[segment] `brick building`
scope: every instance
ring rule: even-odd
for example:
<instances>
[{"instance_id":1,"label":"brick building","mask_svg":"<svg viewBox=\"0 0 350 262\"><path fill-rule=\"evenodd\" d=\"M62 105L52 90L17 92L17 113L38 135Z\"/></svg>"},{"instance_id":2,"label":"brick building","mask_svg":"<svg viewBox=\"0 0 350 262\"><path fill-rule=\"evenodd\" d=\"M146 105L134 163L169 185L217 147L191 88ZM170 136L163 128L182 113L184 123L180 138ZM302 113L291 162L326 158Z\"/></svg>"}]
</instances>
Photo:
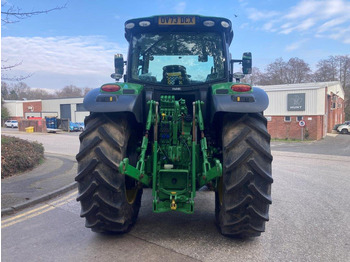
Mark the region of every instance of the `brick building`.
<instances>
[{"instance_id":1,"label":"brick building","mask_svg":"<svg viewBox=\"0 0 350 262\"><path fill-rule=\"evenodd\" d=\"M30 116L36 112L41 112L42 110L42 101L40 100L24 100L23 103L23 116Z\"/></svg>"},{"instance_id":2,"label":"brick building","mask_svg":"<svg viewBox=\"0 0 350 262\"><path fill-rule=\"evenodd\" d=\"M339 124L345 122L344 103L344 91L339 82L321 82L317 83L310 83L281 85L259 86L267 92L270 101L269 106L265 112L265 115L268 120L268 130L272 138L285 139L298 139L305 138L313 140L317 140L325 137L327 133L331 132L335 124ZM300 121L304 121L305 125L302 129L299 124Z\"/></svg>"},{"instance_id":3,"label":"brick building","mask_svg":"<svg viewBox=\"0 0 350 262\"><path fill-rule=\"evenodd\" d=\"M85 118L89 113L83 106L83 97L77 98L60 98L54 99L32 100L5 100L4 105L8 110L10 115L10 119L14 119L19 120L24 119L28 119L28 117L37 117L41 118L50 117L57 117L63 119L68 119L74 122L83 122Z\"/></svg>"}]
</instances>

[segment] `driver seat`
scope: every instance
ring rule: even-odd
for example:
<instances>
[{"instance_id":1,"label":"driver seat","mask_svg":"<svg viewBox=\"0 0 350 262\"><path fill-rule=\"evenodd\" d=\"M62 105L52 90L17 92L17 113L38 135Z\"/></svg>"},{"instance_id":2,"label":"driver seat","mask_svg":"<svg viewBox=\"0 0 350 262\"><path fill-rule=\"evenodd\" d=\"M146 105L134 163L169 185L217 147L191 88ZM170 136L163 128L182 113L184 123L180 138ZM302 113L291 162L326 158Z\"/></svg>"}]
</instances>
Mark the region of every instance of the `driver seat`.
<instances>
[{"instance_id":1,"label":"driver seat","mask_svg":"<svg viewBox=\"0 0 350 262\"><path fill-rule=\"evenodd\" d=\"M185 85L189 83L188 78L186 73L186 69L184 66L178 65L169 65L163 67L163 78L161 82L162 84L171 85Z\"/></svg>"}]
</instances>

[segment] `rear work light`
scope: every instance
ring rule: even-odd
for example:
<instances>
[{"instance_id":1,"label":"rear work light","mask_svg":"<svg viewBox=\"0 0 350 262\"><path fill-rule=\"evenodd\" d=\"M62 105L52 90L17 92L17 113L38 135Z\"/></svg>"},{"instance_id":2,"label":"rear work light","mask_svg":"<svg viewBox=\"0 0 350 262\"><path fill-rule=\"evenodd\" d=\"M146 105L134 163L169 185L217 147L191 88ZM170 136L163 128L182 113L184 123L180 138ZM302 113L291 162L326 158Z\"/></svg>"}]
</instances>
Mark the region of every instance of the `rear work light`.
<instances>
[{"instance_id":1,"label":"rear work light","mask_svg":"<svg viewBox=\"0 0 350 262\"><path fill-rule=\"evenodd\" d=\"M252 87L250 85L244 84L236 84L231 86L232 91L237 92L247 92L251 91Z\"/></svg>"},{"instance_id":2,"label":"rear work light","mask_svg":"<svg viewBox=\"0 0 350 262\"><path fill-rule=\"evenodd\" d=\"M221 22L222 27L227 28L230 26L228 22L224 21Z\"/></svg>"},{"instance_id":3,"label":"rear work light","mask_svg":"<svg viewBox=\"0 0 350 262\"><path fill-rule=\"evenodd\" d=\"M104 91L107 92L116 92L120 90L122 88L118 85L114 84L106 84L108 85L104 85L100 88Z\"/></svg>"},{"instance_id":4,"label":"rear work light","mask_svg":"<svg viewBox=\"0 0 350 262\"><path fill-rule=\"evenodd\" d=\"M150 26L151 23L148 21L140 21L139 24L139 26L144 27Z\"/></svg>"},{"instance_id":5,"label":"rear work light","mask_svg":"<svg viewBox=\"0 0 350 262\"><path fill-rule=\"evenodd\" d=\"M126 30L127 29L131 29L135 27L135 24L133 23L129 23L125 25Z\"/></svg>"},{"instance_id":6,"label":"rear work light","mask_svg":"<svg viewBox=\"0 0 350 262\"><path fill-rule=\"evenodd\" d=\"M215 22L210 20L207 20L203 22L203 26L204 25L208 27L211 27L215 25Z\"/></svg>"}]
</instances>

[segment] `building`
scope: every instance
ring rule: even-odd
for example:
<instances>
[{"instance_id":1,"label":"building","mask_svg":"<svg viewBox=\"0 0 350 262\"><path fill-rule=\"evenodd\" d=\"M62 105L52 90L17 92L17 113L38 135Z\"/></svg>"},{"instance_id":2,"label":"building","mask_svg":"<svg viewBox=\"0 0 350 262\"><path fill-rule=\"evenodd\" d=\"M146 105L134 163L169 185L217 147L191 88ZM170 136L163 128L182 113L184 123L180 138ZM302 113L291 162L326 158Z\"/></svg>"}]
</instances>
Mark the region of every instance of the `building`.
<instances>
[{"instance_id":1,"label":"building","mask_svg":"<svg viewBox=\"0 0 350 262\"><path fill-rule=\"evenodd\" d=\"M42 114L46 115L51 114L51 115L55 115L59 118L64 119L70 119L70 121L75 122L83 122L86 116L90 114L88 110L87 112L83 105L83 98L58 98L56 99L48 99L42 100L42 104L43 108Z\"/></svg>"},{"instance_id":2,"label":"building","mask_svg":"<svg viewBox=\"0 0 350 262\"><path fill-rule=\"evenodd\" d=\"M11 119L26 119L29 117L39 117L43 118L48 117L57 117L61 119L68 119L73 122L83 122L85 118L90 113L83 107L83 98L61 98L55 99L33 100L4 100L4 106L8 109Z\"/></svg>"},{"instance_id":3,"label":"building","mask_svg":"<svg viewBox=\"0 0 350 262\"><path fill-rule=\"evenodd\" d=\"M339 124L345 122L344 103L344 90L339 82L319 82L317 83L310 83L296 84L280 85L258 86L267 92L269 99L269 106L264 113L268 121L268 130L272 138L283 139L306 139L317 140L325 137L327 133L331 132L335 124ZM298 123L302 120L301 125L306 124L303 128Z\"/></svg>"}]
</instances>

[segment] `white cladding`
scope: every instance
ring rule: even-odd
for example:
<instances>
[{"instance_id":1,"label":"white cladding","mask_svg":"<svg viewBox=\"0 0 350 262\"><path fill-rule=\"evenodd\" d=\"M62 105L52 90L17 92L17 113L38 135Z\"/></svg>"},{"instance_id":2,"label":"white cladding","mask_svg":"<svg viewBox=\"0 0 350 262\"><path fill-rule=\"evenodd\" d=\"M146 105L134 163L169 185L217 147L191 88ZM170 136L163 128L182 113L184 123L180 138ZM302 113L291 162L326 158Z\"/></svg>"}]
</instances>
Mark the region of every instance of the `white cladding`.
<instances>
[{"instance_id":1,"label":"white cladding","mask_svg":"<svg viewBox=\"0 0 350 262\"><path fill-rule=\"evenodd\" d=\"M26 101L20 100L19 101L15 100L5 100L4 103L4 108L5 106L8 110L11 117L23 117L23 102L27 102Z\"/></svg>"},{"instance_id":2,"label":"white cladding","mask_svg":"<svg viewBox=\"0 0 350 262\"><path fill-rule=\"evenodd\" d=\"M43 113L48 114L50 113L54 115L58 116L58 118L61 118L60 111L60 105L70 104L71 114L71 121L76 122L83 122L85 117L85 116L89 115L89 111L77 111L77 104L82 104L84 98L63 98L59 99L50 99L42 100L42 109Z\"/></svg>"},{"instance_id":3,"label":"white cladding","mask_svg":"<svg viewBox=\"0 0 350 262\"><path fill-rule=\"evenodd\" d=\"M339 82L323 82L319 83L292 84L288 85L281 85L259 86L261 88L265 90L269 98L269 105L264 114L267 116L296 116L303 115L301 116L314 115L322 115L326 114L326 87L327 89L327 94L333 93L344 99L344 91ZM288 94L305 94L305 109L302 111L288 111Z\"/></svg>"}]
</instances>

